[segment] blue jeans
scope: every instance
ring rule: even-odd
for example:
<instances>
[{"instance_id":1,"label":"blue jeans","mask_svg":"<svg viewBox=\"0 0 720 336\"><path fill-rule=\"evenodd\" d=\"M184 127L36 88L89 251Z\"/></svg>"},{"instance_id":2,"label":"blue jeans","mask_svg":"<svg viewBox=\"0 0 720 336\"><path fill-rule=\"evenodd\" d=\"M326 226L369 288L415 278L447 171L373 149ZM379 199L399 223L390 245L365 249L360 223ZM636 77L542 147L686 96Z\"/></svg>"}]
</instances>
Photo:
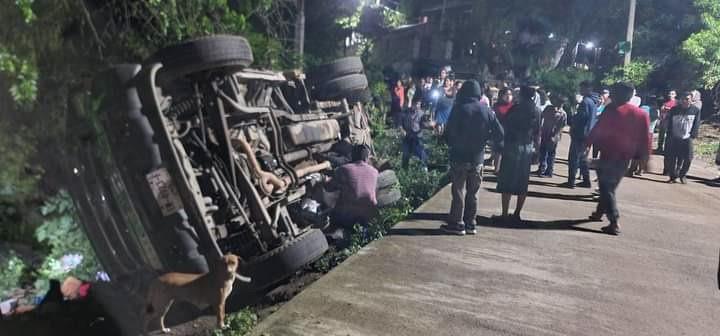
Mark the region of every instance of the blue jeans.
<instances>
[{"instance_id":1,"label":"blue jeans","mask_svg":"<svg viewBox=\"0 0 720 336\"><path fill-rule=\"evenodd\" d=\"M402 148L402 168L408 168L410 158L414 155L421 161L421 164L424 168L427 164L427 157L424 145L422 140L419 135L408 135L403 139Z\"/></svg>"},{"instance_id":2,"label":"blue jeans","mask_svg":"<svg viewBox=\"0 0 720 336\"><path fill-rule=\"evenodd\" d=\"M568 164L569 168L568 179L568 184L574 187L578 169L579 169L582 176L583 181L589 183L590 181L590 176L589 171L586 160L585 153L586 147L584 143L584 139L580 140L572 139L569 151L569 155Z\"/></svg>"},{"instance_id":3,"label":"blue jeans","mask_svg":"<svg viewBox=\"0 0 720 336\"><path fill-rule=\"evenodd\" d=\"M557 144L550 141L543 141L540 146L539 151L539 174L549 176L553 175Z\"/></svg>"}]
</instances>

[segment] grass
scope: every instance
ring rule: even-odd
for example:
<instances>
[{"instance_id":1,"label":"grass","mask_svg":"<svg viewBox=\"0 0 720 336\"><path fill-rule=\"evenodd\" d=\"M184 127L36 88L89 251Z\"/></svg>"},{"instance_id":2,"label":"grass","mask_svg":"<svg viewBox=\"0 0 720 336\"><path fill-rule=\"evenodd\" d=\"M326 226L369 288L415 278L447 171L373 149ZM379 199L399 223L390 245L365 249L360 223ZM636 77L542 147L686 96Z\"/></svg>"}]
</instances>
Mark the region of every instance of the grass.
<instances>
[{"instance_id":1,"label":"grass","mask_svg":"<svg viewBox=\"0 0 720 336\"><path fill-rule=\"evenodd\" d=\"M699 135L694 145L695 145L694 151L696 156L711 163L714 163L720 140L720 121L712 120L704 123L700 128Z\"/></svg>"},{"instance_id":2,"label":"grass","mask_svg":"<svg viewBox=\"0 0 720 336\"><path fill-rule=\"evenodd\" d=\"M214 332L214 336L243 336L249 333L257 323L258 319L256 313L249 308L244 308L244 309L234 313L226 315L226 323L229 327L223 330L217 329Z\"/></svg>"}]
</instances>

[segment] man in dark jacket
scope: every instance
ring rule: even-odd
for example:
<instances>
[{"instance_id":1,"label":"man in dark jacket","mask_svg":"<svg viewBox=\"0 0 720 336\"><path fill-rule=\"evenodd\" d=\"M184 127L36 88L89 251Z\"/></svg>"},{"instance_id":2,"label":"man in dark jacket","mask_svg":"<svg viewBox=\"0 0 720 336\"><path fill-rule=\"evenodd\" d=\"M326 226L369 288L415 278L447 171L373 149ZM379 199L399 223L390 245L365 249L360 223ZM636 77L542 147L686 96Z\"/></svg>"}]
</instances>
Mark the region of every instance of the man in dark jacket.
<instances>
[{"instance_id":1,"label":"man in dark jacket","mask_svg":"<svg viewBox=\"0 0 720 336\"><path fill-rule=\"evenodd\" d=\"M691 93L687 92L682 94L680 104L676 106L669 112L667 122L667 146L666 150L669 157L667 170L670 176L669 183L676 183L678 176L682 184L686 184L686 175L690 167L693 157L693 139L697 137L700 121L700 110L693 103L693 97Z\"/></svg>"},{"instance_id":2,"label":"man in dark jacket","mask_svg":"<svg viewBox=\"0 0 720 336\"><path fill-rule=\"evenodd\" d=\"M475 234L476 230L477 195L482 178L485 145L491 139L496 149L502 149L503 143L503 130L487 104L481 103L482 91L480 84L476 81L472 80L464 83L458 94L450 116L444 136L449 146L449 160L451 165L452 193L452 203L447 224L442 229L449 233L458 235Z\"/></svg>"},{"instance_id":3,"label":"man in dark jacket","mask_svg":"<svg viewBox=\"0 0 720 336\"><path fill-rule=\"evenodd\" d=\"M580 91L583 96L582 100L578 107L577 113L571 118L570 129L571 143L569 152L568 165L569 167L568 180L563 186L570 188L574 188L578 169L580 170L583 181L577 186L587 188L591 187L590 177L586 159L586 150L584 144L587 137L595 123L599 100L599 96L592 92L592 85L589 81L585 81L580 84Z\"/></svg>"}]
</instances>

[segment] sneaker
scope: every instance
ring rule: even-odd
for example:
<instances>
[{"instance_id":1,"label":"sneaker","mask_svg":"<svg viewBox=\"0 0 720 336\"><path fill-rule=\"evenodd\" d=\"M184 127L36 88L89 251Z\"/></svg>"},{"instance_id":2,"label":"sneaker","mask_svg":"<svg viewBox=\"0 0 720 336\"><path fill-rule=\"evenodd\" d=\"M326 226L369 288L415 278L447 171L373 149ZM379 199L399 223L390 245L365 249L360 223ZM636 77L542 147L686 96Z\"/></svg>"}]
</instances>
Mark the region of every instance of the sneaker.
<instances>
[{"instance_id":1,"label":"sneaker","mask_svg":"<svg viewBox=\"0 0 720 336\"><path fill-rule=\"evenodd\" d=\"M568 182L566 182L559 185L559 187L560 187L572 189L576 188L575 187L575 185Z\"/></svg>"},{"instance_id":2,"label":"sneaker","mask_svg":"<svg viewBox=\"0 0 720 336\"><path fill-rule=\"evenodd\" d=\"M676 178L670 178L668 182L668 183L673 184L677 183L677 182Z\"/></svg>"},{"instance_id":3,"label":"sneaker","mask_svg":"<svg viewBox=\"0 0 720 336\"><path fill-rule=\"evenodd\" d=\"M685 177L680 177L680 183L683 184L687 184L687 181Z\"/></svg>"},{"instance_id":4,"label":"sneaker","mask_svg":"<svg viewBox=\"0 0 720 336\"><path fill-rule=\"evenodd\" d=\"M467 232L465 230L454 225L450 225L446 224L441 226L441 230L445 232L446 233L460 236L464 236Z\"/></svg>"},{"instance_id":5,"label":"sneaker","mask_svg":"<svg viewBox=\"0 0 720 336\"><path fill-rule=\"evenodd\" d=\"M601 228L602 231L607 234L616 236L620 234L620 232L619 227L616 226L611 224L611 225L606 226Z\"/></svg>"},{"instance_id":6,"label":"sneaker","mask_svg":"<svg viewBox=\"0 0 720 336\"><path fill-rule=\"evenodd\" d=\"M543 174L539 177L544 178L551 178L554 176L550 173L551 174L546 173L544 174Z\"/></svg>"},{"instance_id":7,"label":"sneaker","mask_svg":"<svg viewBox=\"0 0 720 336\"><path fill-rule=\"evenodd\" d=\"M594 212L589 216L589 220L597 222L602 221L603 214L602 213Z\"/></svg>"},{"instance_id":8,"label":"sneaker","mask_svg":"<svg viewBox=\"0 0 720 336\"><path fill-rule=\"evenodd\" d=\"M584 188L591 188L591 183L588 181L584 181L576 185L579 187Z\"/></svg>"},{"instance_id":9,"label":"sneaker","mask_svg":"<svg viewBox=\"0 0 720 336\"><path fill-rule=\"evenodd\" d=\"M465 232L467 235L476 235L477 233L477 229L475 228L471 228L473 229L466 229Z\"/></svg>"}]
</instances>

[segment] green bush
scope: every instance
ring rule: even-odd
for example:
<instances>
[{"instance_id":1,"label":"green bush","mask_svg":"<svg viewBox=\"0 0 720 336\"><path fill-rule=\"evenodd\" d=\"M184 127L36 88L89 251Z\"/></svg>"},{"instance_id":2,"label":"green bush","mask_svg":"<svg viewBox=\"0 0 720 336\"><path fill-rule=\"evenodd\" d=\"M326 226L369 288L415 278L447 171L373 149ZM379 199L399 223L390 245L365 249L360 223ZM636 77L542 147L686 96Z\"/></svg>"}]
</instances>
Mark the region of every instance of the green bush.
<instances>
[{"instance_id":1,"label":"green bush","mask_svg":"<svg viewBox=\"0 0 720 336\"><path fill-rule=\"evenodd\" d=\"M612 69L611 70L602 81L603 84L608 86L618 82L628 82L637 87L641 87L646 83L649 76L656 67L656 64L645 60L635 60L626 66L617 66Z\"/></svg>"},{"instance_id":2,"label":"green bush","mask_svg":"<svg viewBox=\"0 0 720 336\"><path fill-rule=\"evenodd\" d=\"M19 283L25 269L25 265L21 259L11 250L9 254L6 256L7 260L0 260L0 300L4 297L13 289L19 287Z\"/></svg>"},{"instance_id":3,"label":"green bush","mask_svg":"<svg viewBox=\"0 0 720 336\"><path fill-rule=\"evenodd\" d=\"M225 321L228 326L228 328L221 330L217 328L214 332L214 336L242 336L248 334L257 323L257 315L253 311L248 308L244 309L226 316Z\"/></svg>"},{"instance_id":4,"label":"green bush","mask_svg":"<svg viewBox=\"0 0 720 336\"><path fill-rule=\"evenodd\" d=\"M593 79L593 74L588 71L575 68L569 68L567 69L558 69L541 71L537 75L538 80L547 91L551 92L552 96L562 95L572 101L579 88L580 83L584 81Z\"/></svg>"},{"instance_id":5,"label":"green bush","mask_svg":"<svg viewBox=\"0 0 720 336\"><path fill-rule=\"evenodd\" d=\"M40 269L36 271L37 280L35 286L40 291L46 290L50 279L61 279L70 275L83 279L95 279L95 275L101 269L86 235L79 225L70 195L64 190L49 198L40 209L45 221L35 230L35 235L38 241L47 247L49 251Z\"/></svg>"}]
</instances>

